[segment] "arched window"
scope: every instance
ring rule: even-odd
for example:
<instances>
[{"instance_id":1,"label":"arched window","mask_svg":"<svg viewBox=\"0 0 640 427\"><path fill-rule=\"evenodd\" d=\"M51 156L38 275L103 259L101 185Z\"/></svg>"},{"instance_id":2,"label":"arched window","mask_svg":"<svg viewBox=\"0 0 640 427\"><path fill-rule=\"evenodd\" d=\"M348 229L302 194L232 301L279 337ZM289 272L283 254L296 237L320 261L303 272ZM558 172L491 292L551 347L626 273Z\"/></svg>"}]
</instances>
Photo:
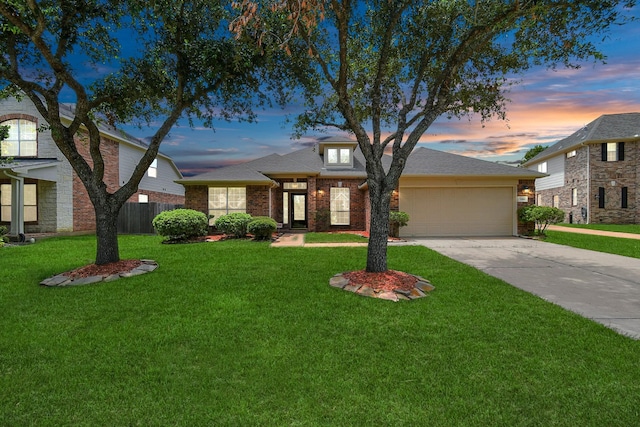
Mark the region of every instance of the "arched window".
<instances>
[{"instance_id":1,"label":"arched window","mask_svg":"<svg viewBox=\"0 0 640 427\"><path fill-rule=\"evenodd\" d=\"M0 155L3 157L37 157L37 131L35 122L23 119L12 119L0 123L0 125L9 126L9 134L7 139L3 140L0 144Z\"/></svg>"}]
</instances>

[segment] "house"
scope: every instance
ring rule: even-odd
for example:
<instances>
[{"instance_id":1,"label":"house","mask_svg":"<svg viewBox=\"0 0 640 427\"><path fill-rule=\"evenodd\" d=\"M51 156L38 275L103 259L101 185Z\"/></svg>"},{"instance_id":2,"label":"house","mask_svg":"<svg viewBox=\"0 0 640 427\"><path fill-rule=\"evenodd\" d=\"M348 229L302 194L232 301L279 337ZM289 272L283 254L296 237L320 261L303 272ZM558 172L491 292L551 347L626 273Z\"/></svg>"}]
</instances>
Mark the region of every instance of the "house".
<instances>
[{"instance_id":1,"label":"house","mask_svg":"<svg viewBox=\"0 0 640 427\"><path fill-rule=\"evenodd\" d=\"M245 212L255 216L268 216L274 218L284 230L368 230L369 202L366 180L365 160L355 141L333 137L319 141L316 145L283 155L273 154L244 163L215 170L177 181L185 187L185 207L203 212L211 217L211 223L221 215L234 212ZM544 175L535 171L508 166L419 147L409 158L397 190L392 194L391 209L407 212L410 216L409 225L400 230L402 236L518 235L517 208L533 202L534 180Z\"/></svg>"},{"instance_id":2,"label":"house","mask_svg":"<svg viewBox=\"0 0 640 427\"><path fill-rule=\"evenodd\" d=\"M536 180L536 204L557 207L565 211L566 215L565 222L576 223L606 223L613 224L636 223L640 222L640 207L638 203L640 195L640 113L604 114L582 128L543 151L522 166L549 175Z\"/></svg>"},{"instance_id":3,"label":"house","mask_svg":"<svg viewBox=\"0 0 640 427\"><path fill-rule=\"evenodd\" d=\"M47 233L95 231L95 218L93 206L83 185L67 160L58 149L47 130L42 130L46 122L29 99L25 97L21 99L9 98L0 101L0 125L9 125L9 137L0 143L0 156L11 159L0 163L0 224L9 226L10 234L16 236L21 233ZM102 138L101 150L105 160L105 182L111 190L115 190L129 179L137 162L146 150L145 143L103 123L100 127ZM184 188L174 181L183 177L170 157L160 153L141 182L138 190L129 201L133 203L145 203L158 202L183 205L184 201ZM73 110L70 106L60 105L61 118L70 123L73 117ZM78 149L88 159L87 144L83 142L83 136L81 132L76 137Z\"/></svg>"}]
</instances>

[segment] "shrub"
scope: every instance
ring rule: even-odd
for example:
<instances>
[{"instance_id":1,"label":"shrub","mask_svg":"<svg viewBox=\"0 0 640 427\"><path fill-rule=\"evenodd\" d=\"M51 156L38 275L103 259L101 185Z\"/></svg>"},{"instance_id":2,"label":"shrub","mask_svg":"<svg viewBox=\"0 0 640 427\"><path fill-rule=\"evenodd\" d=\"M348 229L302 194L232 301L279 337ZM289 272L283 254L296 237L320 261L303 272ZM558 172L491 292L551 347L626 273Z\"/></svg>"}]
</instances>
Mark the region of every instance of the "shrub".
<instances>
[{"instance_id":1,"label":"shrub","mask_svg":"<svg viewBox=\"0 0 640 427\"><path fill-rule=\"evenodd\" d=\"M6 226L0 226L0 247L3 247L4 245L8 240L7 236L6 238L7 231L8 231Z\"/></svg>"},{"instance_id":2,"label":"shrub","mask_svg":"<svg viewBox=\"0 0 640 427\"><path fill-rule=\"evenodd\" d=\"M320 232L324 232L330 229L330 210L327 208L319 208L315 213L316 231Z\"/></svg>"},{"instance_id":3,"label":"shrub","mask_svg":"<svg viewBox=\"0 0 640 427\"><path fill-rule=\"evenodd\" d=\"M524 222L535 222L535 233L538 235L544 235L548 225L555 224L564 220L565 216L565 212L558 208L545 206L530 205L519 209L518 212L519 219Z\"/></svg>"},{"instance_id":4,"label":"shrub","mask_svg":"<svg viewBox=\"0 0 640 427\"><path fill-rule=\"evenodd\" d=\"M183 241L192 238L206 235L208 230L208 223L207 216L201 212L189 209L176 209L174 210L164 211L159 214L153 219L152 224L157 233L166 238L165 240Z\"/></svg>"},{"instance_id":5,"label":"shrub","mask_svg":"<svg viewBox=\"0 0 640 427\"><path fill-rule=\"evenodd\" d=\"M228 235L232 235L238 238L242 238L246 236L247 232L247 226L252 219L251 215L244 213L232 213L218 217L215 221L215 227L220 231Z\"/></svg>"},{"instance_id":6,"label":"shrub","mask_svg":"<svg viewBox=\"0 0 640 427\"><path fill-rule=\"evenodd\" d=\"M275 220L269 217L255 217L247 224L247 230L249 233L254 235L255 240L269 240L277 228L277 224Z\"/></svg>"},{"instance_id":7,"label":"shrub","mask_svg":"<svg viewBox=\"0 0 640 427\"><path fill-rule=\"evenodd\" d=\"M406 212L396 211L390 211L389 218L389 222L390 226L389 228L391 237L399 237L399 228L407 225L409 220L409 216Z\"/></svg>"}]
</instances>

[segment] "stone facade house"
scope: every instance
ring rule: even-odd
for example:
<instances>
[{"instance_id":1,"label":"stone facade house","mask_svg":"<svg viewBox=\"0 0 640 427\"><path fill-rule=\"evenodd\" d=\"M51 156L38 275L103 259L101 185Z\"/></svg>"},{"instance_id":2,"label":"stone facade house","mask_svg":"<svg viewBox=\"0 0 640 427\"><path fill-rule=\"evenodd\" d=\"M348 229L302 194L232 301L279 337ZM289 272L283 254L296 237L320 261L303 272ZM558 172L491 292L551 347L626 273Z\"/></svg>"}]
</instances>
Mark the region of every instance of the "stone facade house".
<instances>
[{"instance_id":1,"label":"stone facade house","mask_svg":"<svg viewBox=\"0 0 640 427\"><path fill-rule=\"evenodd\" d=\"M577 223L631 224L640 222L640 120L640 113L625 113L619 114L603 115L587 125L543 151L522 166L548 175L536 180L536 204L546 206L555 206L565 211L566 215L565 221Z\"/></svg>"},{"instance_id":2,"label":"stone facade house","mask_svg":"<svg viewBox=\"0 0 640 427\"><path fill-rule=\"evenodd\" d=\"M58 149L47 130L42 130L46 122L29 99L25 97L20 100L12 98L0 100L0 125L9 126L9 137L0 143L0 156L11 161L0 162L0 225L6 225L14 236L25 233L89 232L95 230L95 218L93 206L83 185L67 160ZM111 192L129 179L137 162L147 148L143 142L117 129L102 124L100 128L102 139L101 150L105 160L105 181ZM159 154L129 202L134 203L150 203L157 202L183 205L184 201L184 188L174 182L183 176L169 156ZM87 145L81 132L76 137L77 146L82 155L89 158ZM71 123L74 113L70 106L60 105L61 118Z\"/></svg>"},{"instance_id":3,"label":"stone facade house","mask_svg":"<svg viewBox=\"0 0 640 427\"><path fill-rule=\"evenodd\" d=\"M274 154L241 164L223 168L177 181L185 186L185 207L197 210L209 215L212 224L219 215L235 212L245 212L255 216L268 216L275 219L283 230L333 231L346 230L369 230L369 200L366 181L365 160L355 141L334 137L319 141L314 146L283 155ZM409 158L398 188L392 195L391 209L407 212L410 216L409 226L399 229L402 236L500 235L515 235L519 233L516 211L518 207L533 203L534 180L544 174L527 170L419 147Z\"/></svg>"}]
</instances>

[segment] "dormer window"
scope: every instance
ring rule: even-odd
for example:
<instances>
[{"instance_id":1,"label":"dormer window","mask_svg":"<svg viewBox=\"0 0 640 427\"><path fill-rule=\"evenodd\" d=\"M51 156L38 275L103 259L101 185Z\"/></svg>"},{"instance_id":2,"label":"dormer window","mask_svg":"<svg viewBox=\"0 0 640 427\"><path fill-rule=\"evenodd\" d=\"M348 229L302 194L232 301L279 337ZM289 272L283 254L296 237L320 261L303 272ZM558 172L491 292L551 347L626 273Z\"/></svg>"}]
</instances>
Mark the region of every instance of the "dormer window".
<instances>
[{"instance_id":1,"label":"dormer window","mask_svg":"<svg viewBox=\"0 0 640 427\"><path fill-rule=\"evenodd\" d=\"M18 119L13 119L0 123L0 125L9 127L9 134L7 138L0 143L0 156L5 157L37 157L37 132L36 123L30 120Z\"/></svg>"},{"instance_id":2,"label":"dormer window","mask_svg":"<svg viewBox=\"0 0 640 427\"><path fill-rule=\"evenodd\" d=\"M352 166L352 150L349 148L325 148L325 164L328 166Z\"/></svg>"}]
</instances>

